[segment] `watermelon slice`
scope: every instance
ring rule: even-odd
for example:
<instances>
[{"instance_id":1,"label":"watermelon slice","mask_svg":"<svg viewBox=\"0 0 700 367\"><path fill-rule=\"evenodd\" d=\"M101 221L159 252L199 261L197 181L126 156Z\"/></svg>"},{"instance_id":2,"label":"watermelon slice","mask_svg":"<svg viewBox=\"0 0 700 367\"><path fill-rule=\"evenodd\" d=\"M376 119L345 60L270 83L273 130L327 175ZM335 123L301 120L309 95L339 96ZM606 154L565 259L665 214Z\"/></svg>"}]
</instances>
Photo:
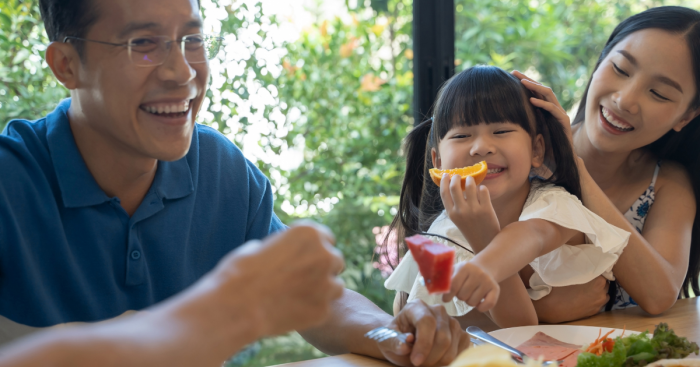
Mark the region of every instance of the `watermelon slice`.
<instances>
[{"instance_id":1,"label":"watermelon slice","mask_svg":"<svg viewBox=\"0 0 700 367\"><path fill-rule=\"evenodd\" d=\"M454 249L442 244L436 243L420 235L415 235L405 239L406 242L414 258L418 264L421 275L423 276L426 287L430 293L445 293L449 291L451 286L451 280L455 253Z\"/></svg>"}]
</instances>

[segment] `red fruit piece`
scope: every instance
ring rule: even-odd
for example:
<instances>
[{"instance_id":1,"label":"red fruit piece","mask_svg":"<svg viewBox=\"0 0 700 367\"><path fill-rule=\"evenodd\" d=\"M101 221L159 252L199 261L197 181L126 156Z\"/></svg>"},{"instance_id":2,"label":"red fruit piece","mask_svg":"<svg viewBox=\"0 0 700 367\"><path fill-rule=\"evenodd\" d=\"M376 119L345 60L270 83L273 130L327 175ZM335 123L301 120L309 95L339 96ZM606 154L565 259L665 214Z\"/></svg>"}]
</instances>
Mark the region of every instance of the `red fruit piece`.
<instances>
[{"instance_id":1,"label":"red fruit piece","mask_svg":"<svg viewBox=\"0 0 700 367\"><path fill-rule=\"evenodd\" d=\"M450 289L455 253L454 249L442 244L433 242L426 238L420 235L415 235L405 239L406 242L414 258L418 264L421 275L423 276L426 287L430 293L447 293Z\"/></svg>"}]
</instances>

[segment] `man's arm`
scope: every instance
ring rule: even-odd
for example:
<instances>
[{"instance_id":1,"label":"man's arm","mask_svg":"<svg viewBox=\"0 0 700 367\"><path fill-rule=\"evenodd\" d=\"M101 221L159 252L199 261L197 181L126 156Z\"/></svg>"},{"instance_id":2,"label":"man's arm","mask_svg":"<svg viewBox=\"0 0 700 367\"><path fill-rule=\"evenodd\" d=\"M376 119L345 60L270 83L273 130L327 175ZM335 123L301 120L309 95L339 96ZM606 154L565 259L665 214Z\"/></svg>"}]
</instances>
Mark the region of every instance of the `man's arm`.
<instances>
[{"instance_id":1,"label":"man's arm","mask_svg":"<svg viewBox=\"0 0 700 367\"><path fill-rule=\"evenodd\" d=\"M250 306L242 303L226 322L227 327L217 327L212 316L202 311L211 308L208 303L216 302L217 296L206 290L207 286L199 286L173 301L145 312L122 319L89 325L61 328L39 333L5 347L0 353L0 366L69 366L73 367L106 366L154 366L158 365L179 366L220 366L225 359L256 339L260 331L258 326L246 319ZM217 320L220 326L224 320Z\"/></svg>"},{"instance_id":2,"label":"man's arm","mask_svg":"<svg viewBox=\"0 0 700 367\"><path fill-rule=\"evenodd\" d=\"M383 359L383 355L379 349L376 342L364 337L365 333L377 327L387 325L392 321L393 317L380 309L380 308L363 296L351 290L345 289L342 297L332 303L331 316L326 323L315 328L299 332L307 341L325 353L333 355L348 353L354 353L366 355Z\"/></svg>"},{"instance_id":3,"label":"man's arm","mask_svg":"<svg viewBox=\"0 0 700 367\"><path fill-rule=\"evenodd\" d=\"M362 295L346 289L342 297L331 304L331 315L323 325L299 332L305 339L322 351L329 354L354 353L387 360L398 365L447 365L464 349L469 345L469 338L461 328L458 321L447 314L443 306L428 306L421 301L409 302L395 318L386 313ZM405 333L412 333L408 340L413 343L412 348L405 344L393 344L377 343L364 337L365 333L381 325Z\"/></svg>"},{"instance_id":4,"label":"man's arm","mask_svg":"<svg viewBox=\"0 0 700 367\"><path fill-rule=\"evenodd\" d=\"M330 303L342 295L343 289L336 277L343 267L343 261L337 250L332 247L333 237L325 227L310 224L293 226L284 232L259 241L249 242L224 257L217 267L184 292L139 314L102 323L56 329L32 335L0 350L0 366L155 366L220 366L226 359L244 346L257 339L318 325L330 315Z\"/></svg>"}]
</instances>

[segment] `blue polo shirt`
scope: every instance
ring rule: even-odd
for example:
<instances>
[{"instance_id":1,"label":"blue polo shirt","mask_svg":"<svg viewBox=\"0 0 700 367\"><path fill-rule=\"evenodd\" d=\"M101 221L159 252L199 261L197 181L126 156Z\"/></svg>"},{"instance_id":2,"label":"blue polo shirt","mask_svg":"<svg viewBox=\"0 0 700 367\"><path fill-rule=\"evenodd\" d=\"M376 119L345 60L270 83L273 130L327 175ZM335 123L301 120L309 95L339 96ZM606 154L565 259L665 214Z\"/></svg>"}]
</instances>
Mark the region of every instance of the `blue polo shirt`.
<instances>
[{"instance_id":1,"label":"blue polo shirt","mask_svg":"<svg viewBox=\"0 0 700 367\"><path fill-rule=\"evenodd\" d=\"M273 199L269 180L241 152L236 146L214 129L201 125L195 126L190 150L184 158L173 162L159 161L154 180L142 203L130 218L121 206L118 198L107 196L93 178L76 146L67 115L71 99L66 99L45 118L32 122L21 120L11 120L0 136L0 315L20 324L39 327L77 321L97 321L117 316L128 310L139 310L180 292L213 268L224 255L249 240L262 238L285 227L273 212Z\"/></svg>"}]
</instances>

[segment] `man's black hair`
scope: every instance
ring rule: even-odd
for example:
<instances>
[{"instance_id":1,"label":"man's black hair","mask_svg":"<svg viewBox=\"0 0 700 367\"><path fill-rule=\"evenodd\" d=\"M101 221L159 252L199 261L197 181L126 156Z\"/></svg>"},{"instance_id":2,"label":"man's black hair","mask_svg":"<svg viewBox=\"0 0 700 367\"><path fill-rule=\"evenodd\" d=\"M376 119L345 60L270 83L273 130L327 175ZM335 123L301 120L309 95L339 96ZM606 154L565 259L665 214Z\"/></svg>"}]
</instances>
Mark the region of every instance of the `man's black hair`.
<instances>
[{"instance_id":1,"label":"man's black hair","mask_svg":"<svg viewBox=\"0 0 700 367\"><path fill-rule=\"evenodd\" d=\"M61 42L66 36L70 36L83 38L87 33L90 28L98 18L98 13L94 4L89 0L40 0L39 4L41 15L49 40ZM78 42L74 44L78 53L82 55L82 43Z\"/></svg>"},{"instance_id":2,"label":"man's black hair","mask_svg":"<svg viewBox=\"0 0 700 367\"><path fill-rule=\"evenodd\" d=\"M66 36L84 38L90 28L98 18L98 10L95 4L90 0L40 0L39 3L41 15L49 40L62 42ZM79 54L82 56L83 42L75 42L74 45ZM200 4L200 0L198 0L198 5Z\"/></svg>"}]
</instances>

